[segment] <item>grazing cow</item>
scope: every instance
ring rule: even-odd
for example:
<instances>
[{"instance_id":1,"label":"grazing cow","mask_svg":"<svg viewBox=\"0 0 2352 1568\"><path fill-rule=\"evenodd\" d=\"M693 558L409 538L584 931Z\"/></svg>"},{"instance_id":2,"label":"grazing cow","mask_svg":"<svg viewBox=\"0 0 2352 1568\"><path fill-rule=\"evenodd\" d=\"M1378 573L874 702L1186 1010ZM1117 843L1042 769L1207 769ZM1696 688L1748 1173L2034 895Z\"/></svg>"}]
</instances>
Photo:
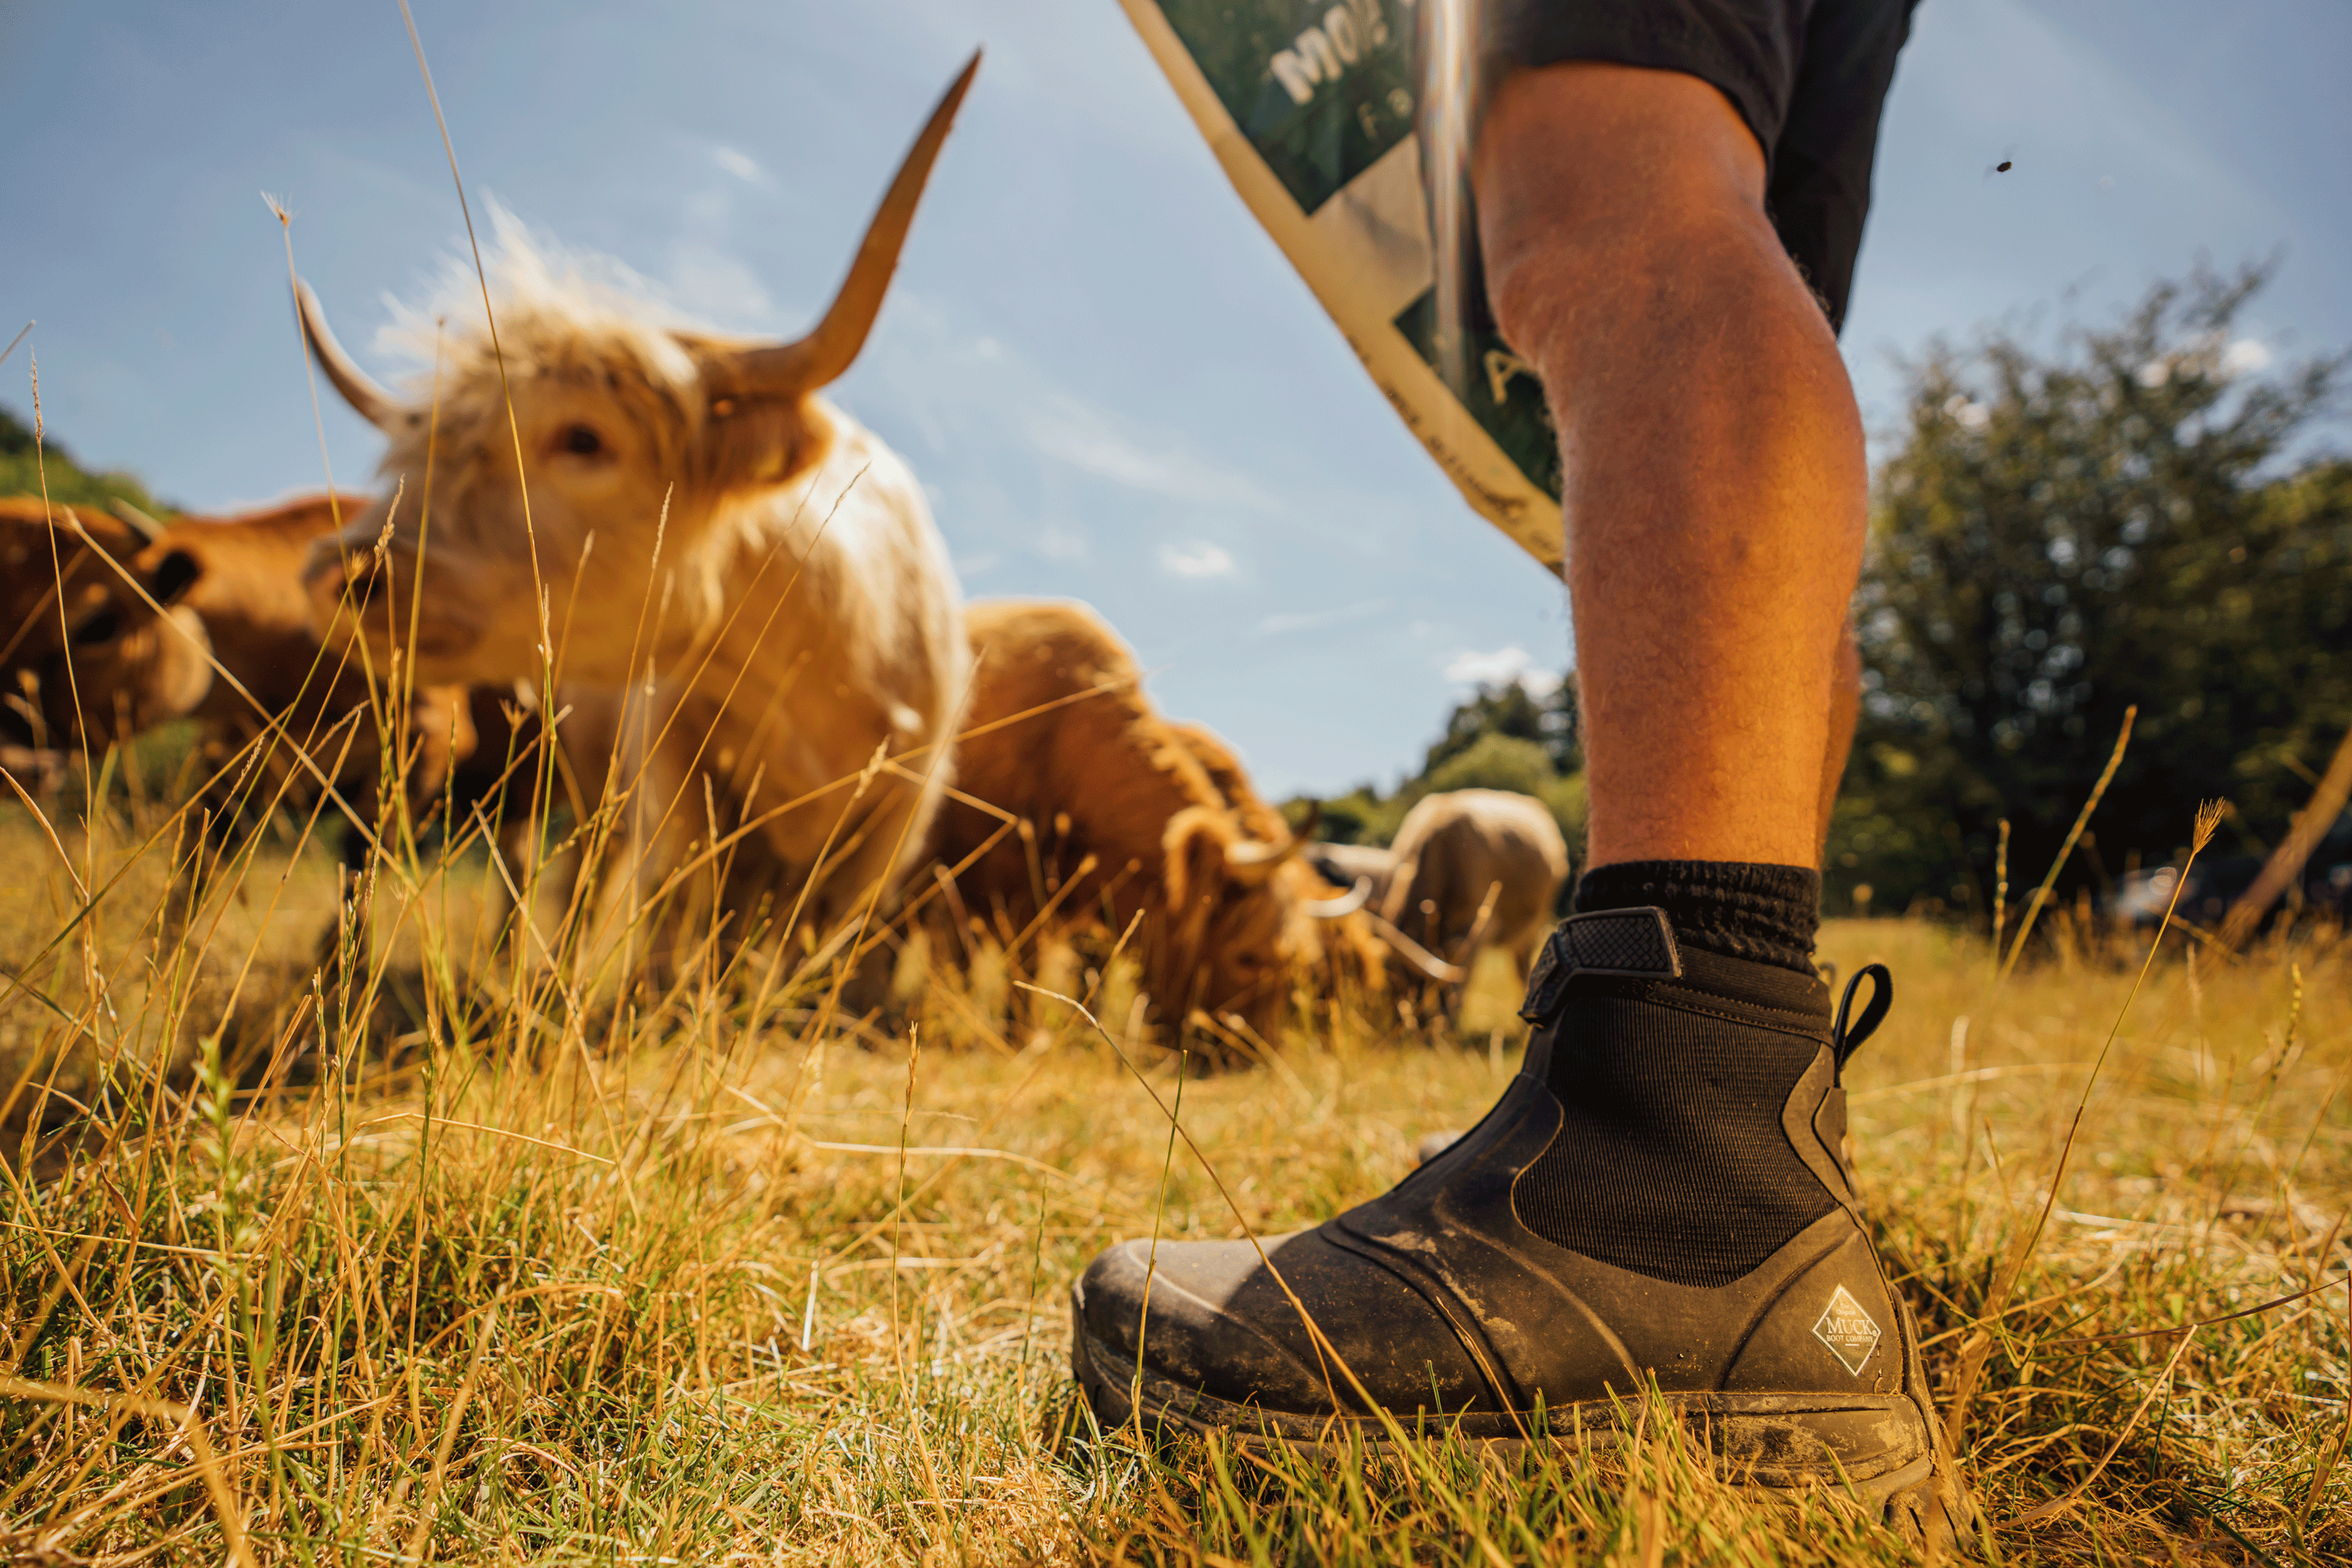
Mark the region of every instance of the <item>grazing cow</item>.
<instances>
[{"instance_id":1,"label":"grazing cow","mask_svg":"<svg viewBox=\"0 0 2352 1568\"><path fill-rule=\"evenodd\" d=\"M1143 695L1135 659L1112 630L1087 606L1066 602L999 602L971 605L965 618L976 663L971 700L958 753L957 796L939 815L936 856L945 868L973 859L954 879L964 908L1001 918L1008 938L1049 916L1100 924L1119 934L1141 914L1137 939L1144 983L1164 1024L1180 1030L1197 1008L1219 1018L1236 1014L1263 1037L1276 1026L1298 969L1324 956L1312 916L1329 900L1301 898L1318 880L1290 860L1299 842L1248 788L1236 763L1213 737L1161 720Z\"/></svg>"},{"instance_id":2,"label":"grazing cow","mask_svg":"<svg viewBox=\"0 0 2352 1568\"><path fill-rule=\"evenodd\" d=\"M1429 795L1408 812L1392 843L1396 867L1380 912L1400 932L1470 972L1479 948L1496 944L1510 954L1523 984L1547 928L1556 895L1570 868L1565 841L1549 810L1529 796L1501 791L1473 789Z\"/></svg>"},{"instance_id":3,"label":"grazing cow","mask_svg":"<svg viewBox=\"0 0 2352 1568\"><path fill-rule=\"evenodd\" d=\"M347 626L354 610L380 661L403 646L423 679L467 684L550 683L634 693L615 733L617 777L630 788L625 859L644 894L696 868L691 841L730 837L740 859L771 867L776 886L805 888L814 931L824 931L887 892L919 847L950 771L948 745L969 665L953 576L919 483L884 443L817 395L850 367L878 311L924 183L979 62L976 56L941 101L898 173L839 293L811 334L791 344L758 344L655 322L651 310L548 261L511 230L498 265L497 331L449 329L436 375L404 399L373 383L339 349L307 288L297 299L309 345L341 394L390 438L383 495L311 561L313 624Z\"/></svg>"},{"instance_id":4,"label":"grazing cow","mask_svg":"<svg viewBox=\"0 0 2352 1568\"><path fill-rule=\"evenodd\" d=\"M188 712L205 699L212 679L203 625L182 601L195 575L193 562L175 551L148 551L146 534L128 523L82 509L46 506L38 496L0 498L0 740L43 775L56 773L37 753L119 742L146 727Z\"/></svg>"},{"instance_id":5,"label":"grazing cow","mask_svg":"<svg viewBox=\"0 0 2352 1568\"><path fill-rule=\"evenodd\" d=\"M1391 947L1376 929L1378 921L1366 906L1377 898L1374 889L1346 883L1336 900L1309 858L1320 847L1311 837L1319 811L1311 807L1308 824L1298 835L1297 853L1280 861L1275 872L1277 894L1307 918L1292 917L1286 927L1293 964L1312 970L1325 994L1351 990L1360 994L1386 992ZM1174 723L1170 728L1202 768L1251 838L1267 843L1286 840L1293 833L1286 818L1258 795L1236 756L1220 736L1202 724Z\"/></svg>"},{"instance_id":6,"label":"grazing cow","mask_svg":"<svg viewBox=\"0 0 2352 1568\"><path fill-rule=\"evenodd\" d=\"M1361 923L1386 948L1389 968L1402 985L1419 987L1428 983L1455 987L1466 981L1468 970L1447 962L1389 922L1381 912L1397 868L1397 856L1391 848L1317 841L1304 848L1301 858L1330 886L1349 889L1365 905Z\"/></svg>"}]
</instances>

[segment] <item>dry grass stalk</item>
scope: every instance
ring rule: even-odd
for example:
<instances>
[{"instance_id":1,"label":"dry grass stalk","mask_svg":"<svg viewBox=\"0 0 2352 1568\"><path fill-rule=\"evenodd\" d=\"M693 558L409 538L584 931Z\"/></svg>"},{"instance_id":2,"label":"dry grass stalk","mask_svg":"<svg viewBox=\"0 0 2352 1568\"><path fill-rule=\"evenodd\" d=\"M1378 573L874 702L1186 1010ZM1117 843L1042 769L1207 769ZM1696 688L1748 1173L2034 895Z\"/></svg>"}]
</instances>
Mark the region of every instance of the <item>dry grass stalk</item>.
<instances>
[{"instance_id":1,"label":"dry grass stalk","mask_svg":"<svg viewBox=\"0 0 2352 1568\"><path fill-rule=\"evenodd\" d=\"M2216 801L2201 804L2194 820L2190 852L2130 991L2126 995L2091 1066L2059 1151L2042 1208L2032 1226L2016 1242L1998 1279L1983 1321L1963 1355L1960 1375L1946 1412L1948 1441L1958 1448L1976 1387L2001 1327L2002 1313L2036 1246L2045 1232L2071 1160L2092 1091L2127 1014L2156 960L2195 858L2206 847L2226 813L2226 803ZM2123 749L2121 738L2100 784L2102 789ZM2078 832L2098 797L2096 790L2076 824ZM2123 738L2128 737L2130 720L2127 715Z\"/></svg>"},{"instance_id":2,"label":"dry grass stalk","mask_svg":"<svg viewBox=\"0 0 2352 1568\"><path fill-rule=\"evenodd\" d=\"M1998 825L1995 856L1995 886L1992 912L1990 946L1995 958L1995 979L2004 971L2000 959L2006 929L2007 899L2009 889L2009 871L2008 856L2011 827L2010 820L2002 816Z\"/></svg>"},{"instance_id":3,"label":"dry grass stalk","mask_svg":"<svg viewBox=\"0 0 2352 1568\"><path fill-rule=\"evenodd\" d=\"M924 1054L909 1097L908 1051L833 1038L820 1081L800 1073L823 994L807 982L751 1036L750 961L704 971L669 1007L531 1016L467 977L490 869L475 858L415 866L419 894L385 877L348 989L369 1005L322 1028L296 970L329 889L322 862L267 850L248 876L289 879L279 907L226 910L210 952L178 981L124 967L156 870L96 866L112 893L93 919L114 1026L80 960L17 970L57 1009L0 1008L0 1048L42 1052L28 1095L49 1094L18 1167L47 1173L0 1194L0 1320L26 1335L24 1378L62 1384L77 1341L81 1390L138 1392L200 1412L261 1562L349 1550L461 1561L573 1549L715 1560L864 1561L929 1552L1012 1558L1293 1559L1372 1563L1691 1552L1712 1561L1898 1561L1895 1547L1827 1500L1794 1510L1727 1500L1654 1421L1640 1447L1506 1459L1433 1445L1350 1460L1084 1436L1055 1357L1060 1284L1110 1239L1273 1232L1318 1218L1400 1173L1419 1132L1475 1114L1511 1064L1358 1016L1271 1040L1286 1067L1194 1079L1122 1036L1062 1033L1006 1058L983 1036L1018 1033L1024 990L984 1005L938 969L909 996ZM2352 1132L2321 1091L2348 1065L2344 950L2316 937L2205 979L2213 1020L2290 1012L2289 963L2307 978L2295 1054L2259 1060L2257 1039L2219 1091L2200 1084L2185 1005L2155 1005L2099 1127L2082 1120L2065 1199L1998 1308L1981 1259L2002 1255L2003 1208L1938 1102L1971 1095L2000 1149L2027 1148L2049 1121L2045 1067L2095 1059L2133 987L2180 986L2161 959L2135 973L2021 972L1986 1011L1979 947L1897 921L1830 929L1841 966L1884 955L1906 976L1906 1004L1864 1062L1855 1125L1873 1204L1948 1387L1970 1325L1996 1320L1969 1447L1997 1518L2074 1498L2033 1526L2042 1556L2239 1552L2223 1529L2318 1556L2352 1543L2340 1388L2299 1417L2303 1373L2345 1363L2345 1316L2282 1296L2343 1277L2285 1207L2251 1229L2201 1229L2245 1170L2294 1170L2299 1204L2339 1202L2352 1185ZM0 1423L14 1538L87 1557L228 1540L195 1473L174 1493L157 1451L25 1411ZM216 1068L173 1068L163 1026L214 1035L234 974L251 971ZM14 969L81 902L53 857L55 915L0 931ZM13 866L52 852L28 819L0 837ZM1951 1017L1972 1016L1966 1083L1949 1082ZM1490 963L1470 1002L1507 1015L1507 981ZM2232 1099L2218 1158L2200 1156L2217 1093ZM132 857L148 824L131 819L108 853ZM1065 994L1056 1013L1082 1030L1094 1005ZM782 1126L796 1084L809 1135Z\"/></svg>"},{"instance_id":4,"label":"dry grass stalk","mask_svg":"<svg viewBox=\"0 0 2352 1568\"><path fill-rule=\"evenodd\" d=\"M1999 972L2004 980L2015 966L2051 890L2119 766L2127 746L2137 716L2137 704L2126 707L2116 742L2109 758L2042 879L2031 897Z\"/></svg>"},{"instance_id":5,"label":"dry grass stalk","mask_svg":"<svg viewBox=\"0 0 2352 1568\"><path fill-rule=\"evenodd\" d=\"M1213 1437L1155 1446L1097 1431L1038 1345L1065 1332L1060 1285L1113 1239L1272 1234L1317 1220L1401 1175L1420 1133L1467 1123L1504 1086L1514 997L1498 954L1465 987L1461 1048L1347 1003L1296 1011L1251 1070L1196 1078L1144 1036L1128 930L1090 950L1085 986L1047 984L1055 955L1006 931L950 964L872 901L847 942L902 942L901 1033L839 1015L839 968L790 920L647 983L630 945L688 896L680 879L600 931L583 894L559 912L532 907L554 852L608 841L626 790L506 879L479 813L431 835L399 803L349 901L314 844L335 795L282 833L258 819L228 829L194 920L168 927L159 848L197 835L159 752L84 763L80 820L0 815L0 861L26 893L0 907L0 1078L14 1084L0 1213L0 1323L13 1363L0 1418L0 1551L31 1559L853 1561L1903 1563L1902 1546L1835 1496L1763 1500L1726 1492L1691 1434L1636 1399L1628 1440L1481 1450L1384 1415L1386 1445L1269 1454ZM1846 969L1883 956L1904 973L1906 1004L1858 1068L1854 1135L1880 1237L1927 1328L1930 1372L1981 1412L1967 1452L1995 1518L2036 1520L2035 1554L2062 1561L2352 1554L2352 1487L2343 1465L2352 1323L2320 1307L2344 1249L2297 1216L2352 1196L2352 1118L2326 1088L2352 1068L2347 949L2336 935L2285 929L2200 986L2193 1024L2153 1006L2059 1209L2091 1089L2158 956L2131 976L2091 932L2072 933L2079 966L2063 978L2018 963L2054 867L2005 953L1902 921L1830 927L1824 954ZM2021 1244L2015 1189L2040 1144L2057 1150L2042 1215ZM398 666L373 713L388 766L412 743ZM2062 1142L2046 1085L2053 1067L2088 1061L2090 1074ZM315 775L320 743L272 725L236 766L289 750ZM546 749L517 760L543 806L559 792ZM537 595L551 694L562 639L543 589ZM693 871L720 865L758 819L706 844ZM850 780L767 811L836 809ZM2205 994L2230 1068L2211 1082ZM2067 853L2119 763L2127 728L2065 847ZM315 933L332 919L340 938L322 974Z\"/></svg>"}]
</instances>

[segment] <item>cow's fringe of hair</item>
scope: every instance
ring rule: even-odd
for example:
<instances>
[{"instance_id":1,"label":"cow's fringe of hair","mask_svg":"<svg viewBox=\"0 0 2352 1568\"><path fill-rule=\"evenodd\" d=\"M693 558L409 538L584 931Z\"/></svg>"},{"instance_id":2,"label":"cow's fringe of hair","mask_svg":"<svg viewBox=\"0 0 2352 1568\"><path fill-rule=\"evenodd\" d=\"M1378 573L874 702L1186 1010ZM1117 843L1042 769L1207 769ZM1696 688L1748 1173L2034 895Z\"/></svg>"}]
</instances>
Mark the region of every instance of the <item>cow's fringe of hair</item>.
<instances>
[{"instance_id":1,"label":"cow's fringe of hair","mask_svg":"<svg viewBox=\"0 0 2352 1568\"><path fill-rule=\"evenodd\" d=\"M594 391L647 437L658 469L681 482L670 516L673 541L691 536L704 503L719 492L774 479L816 462L819 436L802 409L789 403L747 404L720 422L711 418L698 347L727 342L672 309L655 284L610 258L570 250L533 232L495 201L489 210L496 246L484 263L498 328L495 344L484 314L481 287L471 266L449 260L421 304L393 301L394 321L378 334L378 345L421 364L404 388L415 407L433 401L438 364L438 440L445 454L497 449L504 444L508 390L537 382L567 381ZM724 558L698 559L674 552L666 569L685 595L673 606L689 625L709 622L727 597L719 575L734 563ZM421 428L395 437L381 467L384 475L422 472L427 432ZM816 515L797 519L795 532L811 539L836 496L811 496Z\"/></svg>"},{"instance_id":2,"label":"cow's fringe of hair","mask_svg":"<svg viewBox=\"0 0 2352 1568\"><path fill-rule=\"evenodd\" d=\"M677 387L696 381L698 368L675 334L708 335L711 329L675 310L656 283L612 257L572 249L531 229L495 198L488 205L495 245L483 262L509 375L556 373L598 349L625 350L652 384ZM446 259L422 300L386 300L394 319L376 334L377 349L410 361L415 368L407 387L419 401L430 395L432 369L438 356L446 375L480 369L496 374L480 281L470 261L453 256Z\"/></svg>"}]
</instances>

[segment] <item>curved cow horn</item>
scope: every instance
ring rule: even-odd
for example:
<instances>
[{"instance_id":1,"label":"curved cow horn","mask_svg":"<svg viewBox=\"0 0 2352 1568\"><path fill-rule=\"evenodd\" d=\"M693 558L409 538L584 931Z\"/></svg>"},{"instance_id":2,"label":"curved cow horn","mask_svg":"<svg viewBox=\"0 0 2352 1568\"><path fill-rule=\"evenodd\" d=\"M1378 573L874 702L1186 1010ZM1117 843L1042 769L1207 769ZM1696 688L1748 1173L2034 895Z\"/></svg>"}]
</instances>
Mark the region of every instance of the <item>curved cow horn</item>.
<instances>
[{"instance_id":1,"label":"curved cow horn","mask_svg":"<svg viewBox=\"0 0 2352 1568\"><path fill-rule=\"evenodd\" d=\"M796 397L832 383L846 372L861 350L881 306L930 170L981 62L978 49L947 90L907 154L871 222L845 280L817 327L794 342L745 351L736 356L736 369L745 393Z\"/></svg>"},{"instance_id":2,"label":"curved cow horn","mask_svg":"<svg viewBox=\"0 0 2352 1568\"><path fill-rule=\"evenodd\" d=\"M358 367L341 347L326 322L317 297L306 281L296 281L296 301L303 332L312 353L331 384L356 412L385 433L394 433L403 409L398 399Z\"/></svg>"},{"instance_id":3,"label":"curved cow horn","mask_svg":"<svg viewBox=\"0 0 2352 1568\"><path fill-rule=\"evenodd\" d=\"M1284 841L1241 841L1229 846L1226 852L1227 864L1236 868L1250 868L1276 863L1296 854L1313 840L1320 822L1320 802L1309 800L1305 821Z\"/></svg>"},{"instance_id":4,"label":"curved cow horn","mask_svg":"<svg viewBox=\"0 0 2352 1568\"><path fill-rule=\"evenodd\" d=\"M1265 841L1241 840L1227 846L1226 862L1234 868L1253 868L1277 862L1297 850L1299 842L1294 838L1286 841Z\"/></svg>"},{"instance_id":5,"label":"curved cow horn","mask_svg":"<svg viewBox=\"0 0 2352 1568\"><path fill-rule=\"evenodd\" d=\"M150 544L158 539L165 530L163 523L142 509L121 498L115 498L110 503L110 508L116 517Z\"/></svg>"},{"instance_id":6,"label":"curved cow horn","mask_svg":"<svg viewBox=\"0 0 2352 1568\"><path fill-rule=\"evenodd\" d=\"M1467 971L1438 957L1378 914L1367 914L1373 931L1406 961L1431 979L1445 984L1461 984L1467 979Z\"/></svg>"},{"instance_id":7,"label":"curved cow horn","mask_svg":"<svg viewBox=\"0 0 2352 1568\"><path fill-rule=\"evenodd\" d=\"M1303 907L1306 914L1318 919L1337 919L1351 914L1364 908L1368 902L1372 888L1371 878L1360 876L1349 892L1332 900L1307 902Z\"/></svg>"}]
</instances>

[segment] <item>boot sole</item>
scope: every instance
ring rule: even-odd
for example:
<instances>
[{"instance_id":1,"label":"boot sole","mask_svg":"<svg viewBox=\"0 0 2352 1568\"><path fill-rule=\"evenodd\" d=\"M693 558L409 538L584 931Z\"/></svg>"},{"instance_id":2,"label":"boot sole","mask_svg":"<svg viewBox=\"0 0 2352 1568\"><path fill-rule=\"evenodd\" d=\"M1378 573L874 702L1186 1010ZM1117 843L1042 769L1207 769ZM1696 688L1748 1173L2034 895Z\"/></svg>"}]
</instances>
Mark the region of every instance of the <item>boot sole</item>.
<instances>
[{"instance_id":1,"label":"boot sole","mask_svg":"<svg viewBox=\"0 0 2352 1568\"><path fill-rule=\"evenodd\" d=\"M1966 1494L1938 1474L1938 1458L1915 1403L1908 1396L1742 1395L1685 1393L1661 1396L1715 1458L1715 1476L1724 1483L1779 1492L1818 1490L1838 1493L1866 1504L1889 1525L1935 1556L1949 1550L1975 1521L1962 1519L1942 1500ZM1244 1443L1309 1448L1349 1441L1387 1450L1397 1447L1389 1426L1370 1415L1304 1415L1226 1401L1145 1374L1138 1384L1134 1362L1082 1331L1073 1334L1073 1369L1098 1425L1110 1430L1134 1420L1139 1392L1143 1424L1157 1429L1232 1433ZM1533 1413L1486 1413L1433 1417L1423 1412L1396 1417L1404 1430L1417 1440L1453 1436L1510 1453L1541 1446L1561 1455L1613 1449L1626 1438L1623 1405L1598 1399L1545 1410L1546 1436L1532 1436Z\"/></svg>"}]
</instances>

